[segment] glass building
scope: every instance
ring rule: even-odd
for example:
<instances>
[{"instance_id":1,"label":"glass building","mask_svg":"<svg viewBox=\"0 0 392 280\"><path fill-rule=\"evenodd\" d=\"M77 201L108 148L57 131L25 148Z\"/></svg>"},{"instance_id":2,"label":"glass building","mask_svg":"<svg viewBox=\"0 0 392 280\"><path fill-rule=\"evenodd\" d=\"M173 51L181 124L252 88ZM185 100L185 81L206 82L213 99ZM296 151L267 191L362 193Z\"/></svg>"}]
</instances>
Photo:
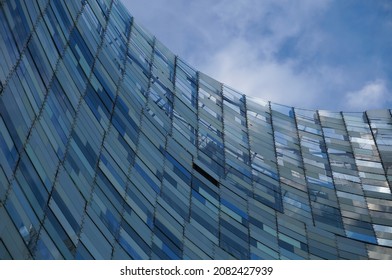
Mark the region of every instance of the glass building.
<instances>
[{"instance_id":1,"label":"glass building","mask_svg":"<svg viewBox=\"0 0 392 280\"><path fill-rule=\"evenodd\" d=\"M392 114L388 109L358 113L349 113L299 109L253 99L194 69L167 49L153 36L136 23L119 0L64 1L56 0L1 0L0 8L0 259L392 259Z\"/></svg>"}]
</instances>

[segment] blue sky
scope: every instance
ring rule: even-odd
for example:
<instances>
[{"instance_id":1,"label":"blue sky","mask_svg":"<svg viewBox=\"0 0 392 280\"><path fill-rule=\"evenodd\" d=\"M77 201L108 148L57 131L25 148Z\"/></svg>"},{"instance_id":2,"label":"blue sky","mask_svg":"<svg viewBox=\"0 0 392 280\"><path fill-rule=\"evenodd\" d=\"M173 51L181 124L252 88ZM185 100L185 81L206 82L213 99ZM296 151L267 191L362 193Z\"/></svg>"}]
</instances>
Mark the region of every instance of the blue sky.
<instances>
[{"instance_id":1,"label":"blue sky","mask_svg":"<svg viewBox=\"0 0 392 280\"><path fill-rule=\"evenodd\" d=\"M307 109L325 109L335 111L363 111L369 109L392 108L392 0L386 0L216 0L122 0L138 23L146 28L171 50L197 69L245 94L274 102Z\"/></svg>"}]
</instances>

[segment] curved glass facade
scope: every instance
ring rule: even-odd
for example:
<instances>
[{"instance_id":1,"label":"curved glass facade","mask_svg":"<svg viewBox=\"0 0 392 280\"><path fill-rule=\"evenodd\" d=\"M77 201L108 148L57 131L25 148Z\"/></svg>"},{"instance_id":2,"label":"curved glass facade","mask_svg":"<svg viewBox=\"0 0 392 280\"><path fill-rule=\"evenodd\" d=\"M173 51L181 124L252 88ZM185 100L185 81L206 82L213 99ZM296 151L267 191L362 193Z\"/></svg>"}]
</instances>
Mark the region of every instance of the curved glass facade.
<instances>
[{"instance_id":1,"label":"curved glass facade","mask_svg":"<svg viewBox=\"0 0 392 280\"><path fill-rule=\"evenodd\" d=\"M362 113L338 113L297 109L248 97L195 70L169 51L154 37L136 23L119 1L101 0L93 1L7 0L0 3L0 259L392 259L392 118L390 110L369 111Z\"/></svg>"}]
</instances>

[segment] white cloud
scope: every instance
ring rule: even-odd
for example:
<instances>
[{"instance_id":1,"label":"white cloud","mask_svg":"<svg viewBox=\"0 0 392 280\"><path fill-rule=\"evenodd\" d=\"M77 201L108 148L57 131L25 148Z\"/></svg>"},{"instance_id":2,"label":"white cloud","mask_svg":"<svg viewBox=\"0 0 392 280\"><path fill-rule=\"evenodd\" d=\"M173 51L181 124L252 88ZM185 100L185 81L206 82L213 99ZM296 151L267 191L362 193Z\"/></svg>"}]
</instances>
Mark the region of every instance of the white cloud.
<instances>
[{"instance_id":1,"label":"white cloud","mask_svg":"<svg viewBox=\"0 0 392 280\"><path fill-rule=\"evenodd\" d=\"M358 29L352 30L340 11L342 6L339 1L327 0L244 0L240 1L224 0L202 0L194 1L172 0L123 0L130 9L138 10L140 17L135 14L137 22L148 25L148 29L167 45L169 49L173 51L195 68L228 85L246 94L272 101L298 107L312 109L316 108L336 111L343 110L365 110L366 106L361 107L354 103L358 100L350 97L354 90L358 92L365 88L364 82L368 80L386 90L391 80L380 81L376 77L387 77L384 57L377 54L383 44L371 41L370 34ZM372 94L374 104L381 107L390 107L391 103L382 106L387 94ZM359 41L372 42L371 48L364 44L354 44ZM346 29L338 27L338 23L346 24ZM367 53L374 48L374 53ZM353 36L354 40L345 35Z\"/></svg>"},{"instance_id":2,"label":"white cloud","mask_svg":"<svg viewBox=\"0 0 392 280\"><path fill-rule=\"evenodd\" d=\"M240 40L236 40L216 54L212 57L208 64L204 66L208 74L211 74L220 81L248 95L277 103L304 108L311 108L315 102L315 98L320 91L318 84L317 79L305 72L296 72L294 63L290 61L283 63L278 63L272 59L260 61L256 50L251 45L244 41Z\"/></svg>"},{"instance_id":3,"label":"white cloud","mask_svg":"<svg viewBox=\"0 0 392 280\"><path fill-rule=\"evenodd\" d=\"M353 111L363 111L369 109L378 109L385 108L386 103L391 101L390 92L387 86L385 81L380 79L379 79L366 83L360 90L349 92L345 95L346 107Z\"/></svg>"},{"instance_id":4,"label":"white cloud","mask_svg":"<svg viewBox=\"0 0 392 280\"><path fill-rule=\"evenodd\" d=\"M246 40L259 50L259 54L273 55L278 51L286 39L307 34L305 42L301 42L301 51L304 51L315 44L319 46L317 36L311 31L314 26L313 21L318 19L320 14L328 7L329 0L304 0L300 1L290 0L244 0L240 1L224 0L211 1L207 0L190 1L174 0L123 0L124 4L136 15L136 20L147 28L161 40L172 50L198 68L200 60L208 60L209 56L219 51L233 40L240 39ZM146 4L149 8L146 11Z\"/></svg>"},{"instance_id":5,"label":"white cloud","mask_svg":"<svg viewBox=\"0 0 392 280\"><path fill-rule=\"evenodd\" d=\"M320 13L326 9L330 1L280 1L264 0L234 1L222 0L215 2L211 8L211 12L216 14L217 23L210 22L207 32L216 38L204 53L195 53L189 62L216 79L248 95L275 102L303 108L317 108L324 84L320 70L315 72L311 64L300 65L303 56L310 56L319 51L323 43L323 34L318 30L313 29L314 23L318 18ZM296 38L300 57L280 59L277 55L289 38Z\"/></svg>"}]
</instances>

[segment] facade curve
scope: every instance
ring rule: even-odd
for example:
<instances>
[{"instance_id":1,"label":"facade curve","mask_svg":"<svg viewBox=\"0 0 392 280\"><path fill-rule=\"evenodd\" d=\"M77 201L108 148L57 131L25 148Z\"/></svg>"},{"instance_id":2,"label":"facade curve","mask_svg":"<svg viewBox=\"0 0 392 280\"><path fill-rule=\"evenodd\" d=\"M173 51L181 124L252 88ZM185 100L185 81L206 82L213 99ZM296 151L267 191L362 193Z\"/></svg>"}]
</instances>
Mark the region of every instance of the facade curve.
<instances>
[{"instance_id":1,"label":"facade curve","mask_svg":"<svg viewBox=\"0 0 392 280\"><path fill-rule=\"evenodd\" d=\"M187 65L138 24L118 0L64 1L39 0L35 1L7 0L0 3L0 259L392 259L392 115L389 109L352 113L299 109L254 99L238 92Z\"/></svg>"}]
</instances>

